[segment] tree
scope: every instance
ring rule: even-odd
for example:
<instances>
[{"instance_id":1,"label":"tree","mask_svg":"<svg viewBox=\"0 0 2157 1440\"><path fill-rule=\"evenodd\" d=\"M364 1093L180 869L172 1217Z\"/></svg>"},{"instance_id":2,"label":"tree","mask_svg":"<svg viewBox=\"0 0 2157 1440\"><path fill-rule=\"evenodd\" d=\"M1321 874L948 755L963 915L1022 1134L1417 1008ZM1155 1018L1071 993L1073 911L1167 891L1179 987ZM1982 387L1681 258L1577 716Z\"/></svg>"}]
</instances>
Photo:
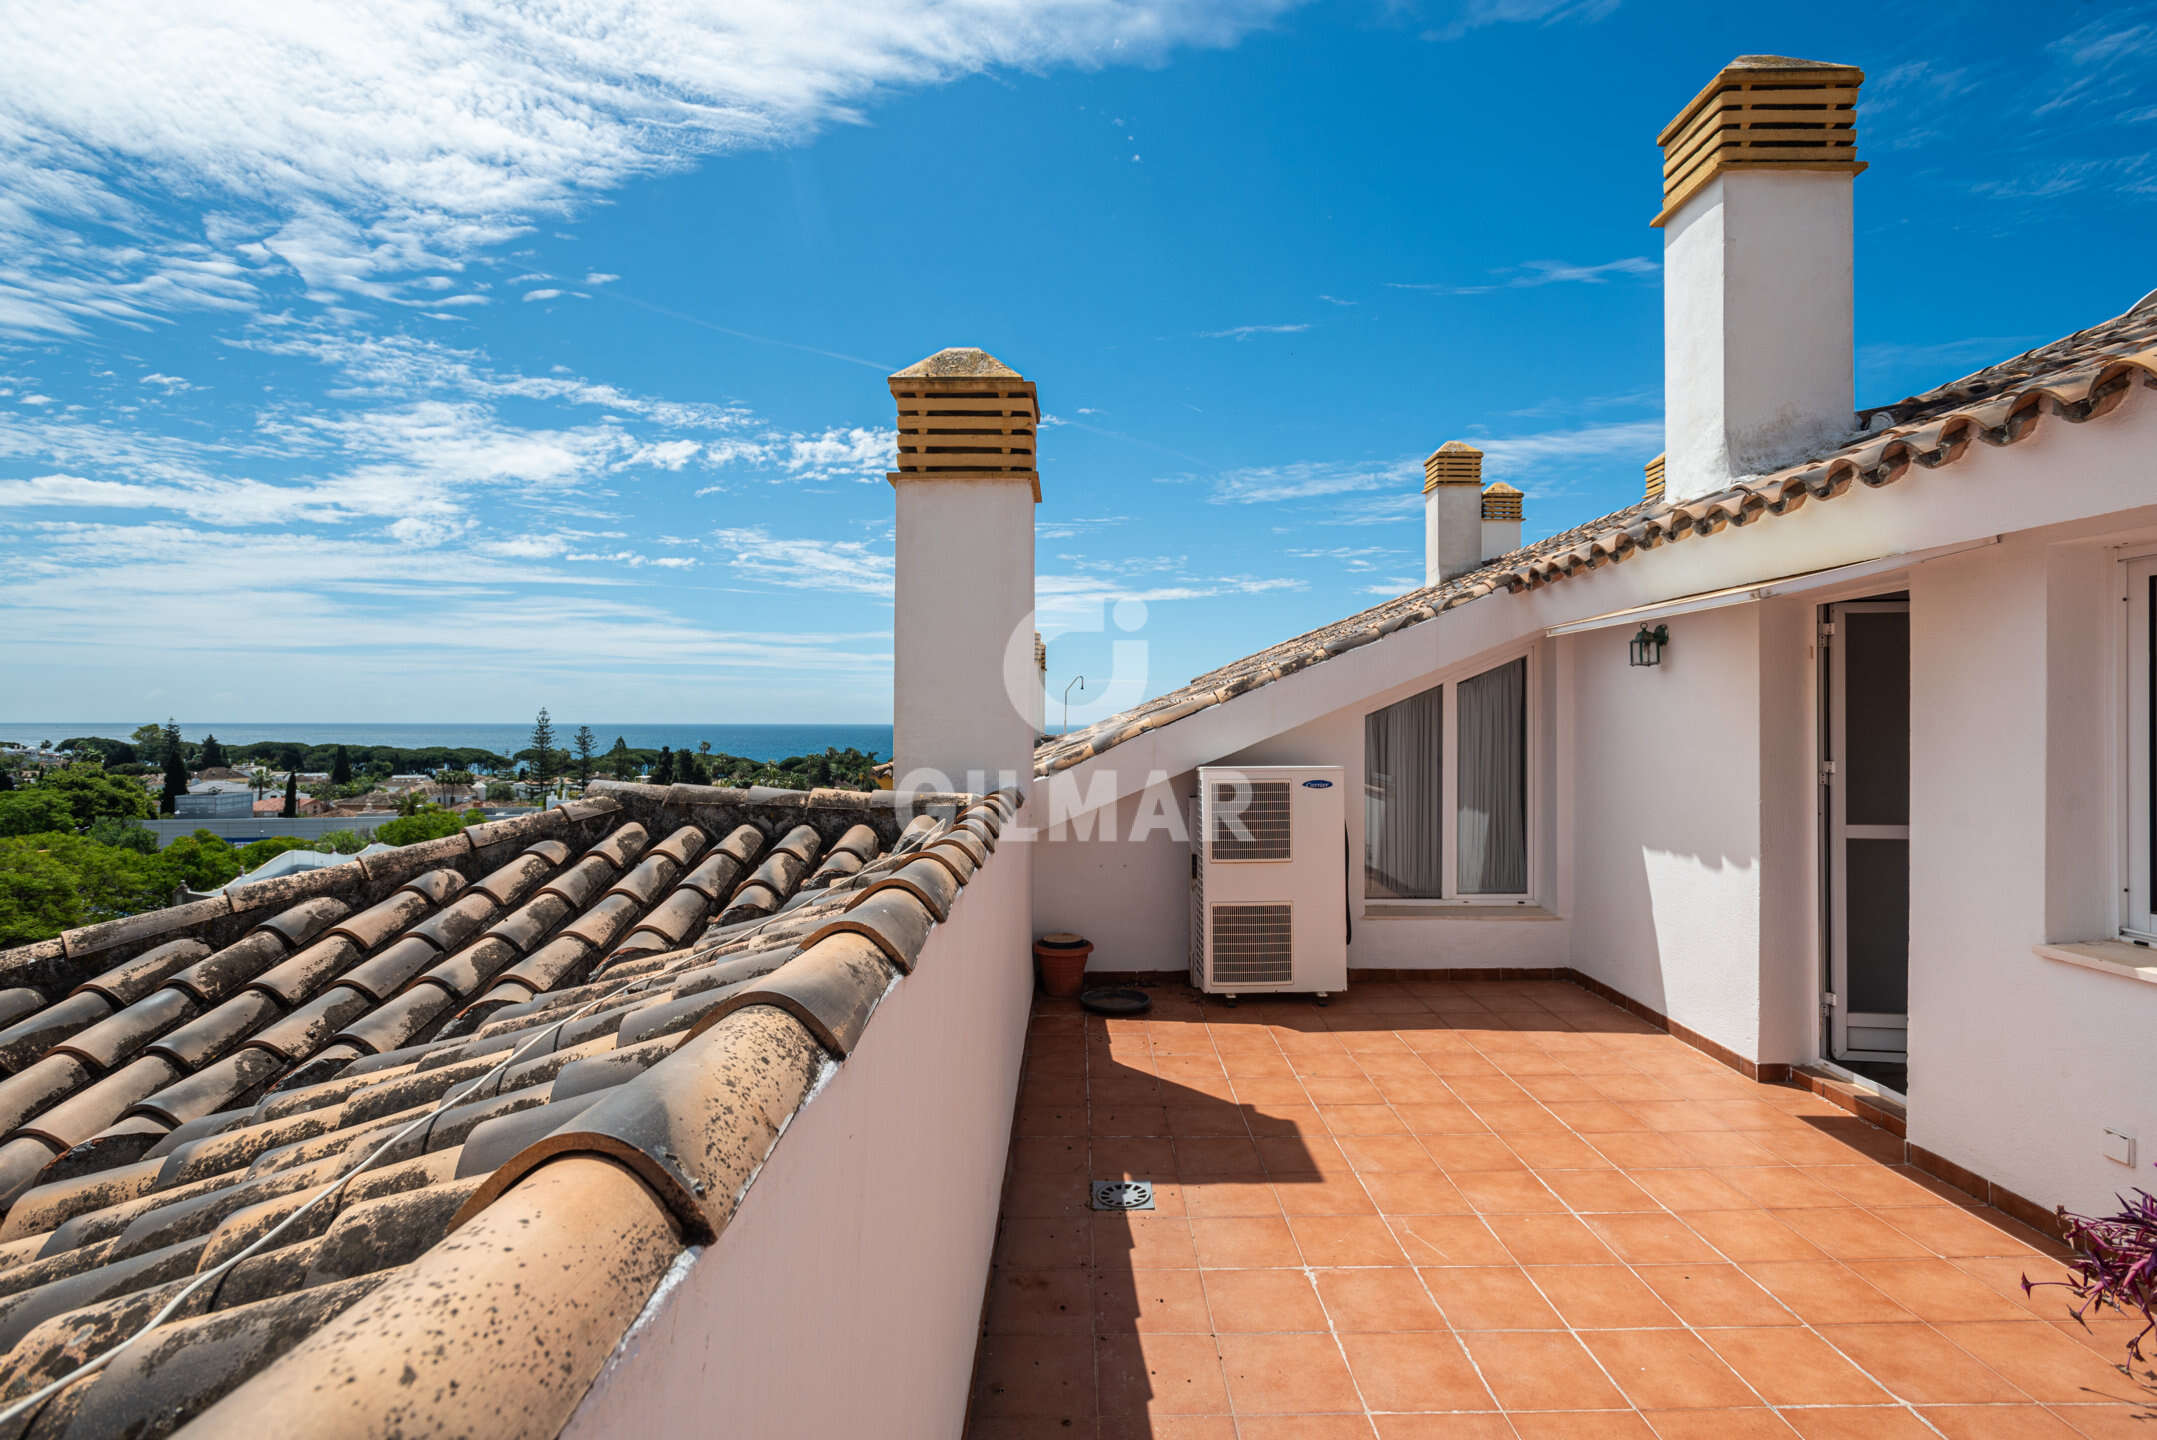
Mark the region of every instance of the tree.
<instances>
[{"instance_id":1,"label":"tree","mask_svg":"<svg viewBox=\"0 0 2157 1440\"><path fill-rule=\"evenodd\" d=\"M280 813L282 818L295 818L298 814L297 774L288 770L282 807Z\"/></svg>"},{"instance_id":2,"label":"tree","mask_svg":"<svg viewBox=\"0 0 2157 1440\"><path fill-rule=\"evenodd\" d=\"M184 763L187 757L187 748L176 721L169 717L161 730L159 738L159 753L161 757L175 753L179 754Z\"/></svg>"},{"instance_id":3,"label":"tree","mask_svg":"<svg viewBox=\"0 0 2157 1440\"><path fill-rule=\"evenodd\" d=\"M206 734L200 753L200 767L205 769L212 768L225 768L228 764L228 760L223 746L218 742L213 734Z\"/></svg>"},{"instance_id":4,"label":"tree","mask_svg":"<svg viewBox=\"0 0 2157 1440\"><path fill-rule=\"evenodd\" d=\"M673 753L669 747L662 746L658 759L653 768L651 778L655 785L670 785L675 783L675 766Z\"/></svg>"},{"instance_id":5,"label":"tree","mask_svg":"<svg viewBox=\"0 0 2157 1440\"><path fill-rule=\"evenodd\" d=\"M176 812L176 798L187 793L189 780L188 769L178 746L176 742L167 749L164 762L160 812L169 815Z\"/></svg>"},{"instance_id":6,"label":"tree","mask_svg":"<svg viewBox=\"0 0 2157 1440\"><path fill-rule=\"evenodd\" d=\"M16 781L11 770L4 768L0 768L0 792L13 791L16 787Z\"/></svg>"},{"instance_id":7,"label":"tree","mask_svg":"<svg viewBox=\"0 0 2157 1440\"><path fill-rule=\"evenodd\" d=\"M71 832L74 828L73 815L64 797L45 786L41 785L7 793L0 797L0 836L19 836L53 832Z\"/></svg>"},{"instance_id":8,"label":"tree","mask_svg":"<svg viewBox=\"0 0 2157 1440\"><path fill-rule=\"evenodd\" d=\"M345 745L339 743L335 748L330 770L330 781L333 786L343 786L351 784L353 779L350 759Z\"/></svg>"},{"instance_id":9,"label":"tree","mask_svg":"<svg viewBox=\"0 0 2157 1440\"><path fill-rule=\"evenodd\" d=\"M633 779L636 773L636 762L623 737L618 736L608 753L609 765L616 778L626 781Z\"/></svg>"},{"instance_id":10,"label":"tree","mask_svg":"<svg viewBox=\"0 0 2157 1440\"><path fill-rule=\"evenodd\" d=\"M171 873L172 883L183 884L195 892L213 890L241 874L241 865L237 854L227 841L206 829L199 828L189 835L176 838L156 857Z\"/></svg>"},{"instance_id":11,"label":"tree","mask_svg":"<svg viewBox=\"0 0 2157 1440\"><path fill-rule=\"evenodd\" d=\"M259 801L274 782L274 778L268 768L257 764L249 771L249 782L255 799Z\"/></svg>"},{"instance_id":12,"label":"tree","mask_svg":"<svg viewBox=\"0 0 2157 1440\"><path fill-rule=\"evenodd\" d=\"M554 762L555 733L547 708L541 707L537 715L531 737L531 747L534 752L530 770L531 779L544 794L555 775Z\"/></svg>"},{"instance_id":13,"label":"tree","mask_svg":"<svg viewBox=\"0 0 2157 1440\"><path fill-rule=\"evenodd\" d=\"M708 782L708 774L696 754L685 749L675 755L676 772L680 782L686 784L703 784Z\"/></svg>"},{"instance_id":14,"label":"tree","mask_svg":"<svg viewBox=\"0 0 2157 1440\"><path fill-rule=\"evenodd\" d=\"M574 769L580 790L589 786L595 769L596 738L588 725L580 725L573 738L574 754Z\"/></svg>"},{"instance_id":15,"label":"tree","mask_svg":"<svg viewBox=\"0 0 2157 1440\"><path fill-rule=\"evenodd\" d=\"M77 762L51 772L40 781L37 788L57 794L65 801L71 813L70 829L83 830L100 818L111 817L128 821L154 818L156 809L147 793L135 781L111 775L95 763Z\"/></svg>"},{"instance_id":16,"label":"tree","mask_svg":"<svg viewBox=\"0 0 2157 1440\"><path fill-rule=\"evenodd\" d=\"M166 728L153 723L137 727L131 734L130 739L133 749L143 755L161 758L166 745Z\"/></svg>"}]
</instances>

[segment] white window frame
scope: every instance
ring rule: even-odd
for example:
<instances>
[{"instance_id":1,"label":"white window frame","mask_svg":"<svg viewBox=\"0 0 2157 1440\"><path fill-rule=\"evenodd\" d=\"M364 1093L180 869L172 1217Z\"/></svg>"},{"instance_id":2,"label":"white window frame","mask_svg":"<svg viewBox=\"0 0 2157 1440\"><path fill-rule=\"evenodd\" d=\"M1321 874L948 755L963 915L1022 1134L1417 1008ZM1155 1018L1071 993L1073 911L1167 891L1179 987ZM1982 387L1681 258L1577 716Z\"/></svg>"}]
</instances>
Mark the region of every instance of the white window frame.
<instances>
[{"instance_id":1,"label":"white window frame","mask_svg":"<svg viewBox=\"0 0 2157 1440\"><path fill-rule=\"evenodd\" d=\"M1359 720L1441 685L1441 792L1447 813L1441 828L1442 895L1438 897L1402 897L1370 894L1367 853L1363 868L1364 904L1439 910L1482 908L1517 908L1536 904L1542 891L1542 764L1544 732L1538 645L1531 643L1437 673L1388 704L1370 706L1359 715ZM1461 894L1458 888L1458 777L1459 737L1457 699L1459 681L1480 676L1519 660L1525 660L1524 706L1525 828L1527 889L1519 892ZM1361 755L1362 773L1358 778L1359 794L1367 783L1369 759L1367 752ZM1358 744L1361 749L1363 728L1359 722Z\"/></svg>"},{"instance_id":2,"label":"white window frame","mask_svg":"<svg viewBox=\"0 0 2157 1440\"><path fill-rule=\"evenodd\" d=\"M2121 866L2119 936L2144 944L2157 943L2157 898L2152 885L2152 731L2150 654L2152 614L2150 595L2152 579L2157 576L2157 550L2121 555L2119 575L2122 621L2119 655L2121 741L2118 773L2124 782L2123 829L2118 850Z\"/></svg>"}]
</instances>

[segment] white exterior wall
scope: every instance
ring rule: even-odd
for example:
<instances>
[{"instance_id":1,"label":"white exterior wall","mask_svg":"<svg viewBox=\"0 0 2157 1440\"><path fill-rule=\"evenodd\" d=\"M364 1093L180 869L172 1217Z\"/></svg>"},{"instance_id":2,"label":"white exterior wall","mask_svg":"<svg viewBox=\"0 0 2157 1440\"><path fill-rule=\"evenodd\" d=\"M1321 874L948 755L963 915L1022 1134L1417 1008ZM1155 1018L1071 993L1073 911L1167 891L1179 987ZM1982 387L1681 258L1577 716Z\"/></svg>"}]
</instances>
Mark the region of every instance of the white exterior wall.
<instances>
[{"instance_id":1,"label":"white exterior wall","mask_svg":"<svg viewBox=\"0 0 2157 1440\"><path fill-rule=\"evenodd\" d=\"M1483 548L1480 486L1470 483L1450 483L1433 486L1424 493L1426 554L1425 585L1433 585L1477 568L1486 552Z\"/></svg>"},{"instance_id":2,"label":"white exterior wall","mask_svg":"<svg viewBox=\"0 0 2157 1440\"><path fill-rule=\"evenodd\" d=\"M717 1243L671 1273L564 1429L570 1439L709 1433L773 1440L868 1436L947 1440L961 1431L995 1230L1033 983L1028 924L1031 847L1006 842L962 892L948 922L932 931L915 973L899 982L877 1009L860 1046L794 1118Z\"/></svg>"},{"instance_id":3,"label":"white exterior wall","mask_svg":"<svg viewBox=\"0 0 2157 1440\"><path fill-rule=\"evenodd\" d=\"M1735 477L1770 471L1839 440L1853 428L1853 224L1851 175L1757 168L1725 172L1694 196L1665 227L1666 492L1672 500L1692 498L1723 487Z\"/></svg>"},{"instance_id":4,"label":"white exterior wall","mask_svg":"<svg viewBox=\"0 0 2157 1440\"><path fill-rule=\"evenodd\" d=\"M896 482L894 633L894 773L900 788L909 788L908 775L924 769L944 778L916 788L984 794L1030 778L1038 723L1040 678L1034 662L1034 500L1030 479L1016 477L998 480L906 478Z\"/></svg>"}]
</instances>

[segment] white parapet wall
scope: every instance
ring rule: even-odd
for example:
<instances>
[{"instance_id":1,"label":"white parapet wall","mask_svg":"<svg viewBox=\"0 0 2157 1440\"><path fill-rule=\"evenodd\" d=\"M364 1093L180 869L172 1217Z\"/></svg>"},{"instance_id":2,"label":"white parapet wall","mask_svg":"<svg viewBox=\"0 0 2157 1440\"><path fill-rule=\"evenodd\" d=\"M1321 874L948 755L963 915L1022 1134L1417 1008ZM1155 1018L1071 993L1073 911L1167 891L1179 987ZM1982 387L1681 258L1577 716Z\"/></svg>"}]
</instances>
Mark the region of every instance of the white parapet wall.
<instances>
[{"instance_id":1,"label":"white parapet wall","mask_svg":"<svg viewBox=\"0 0 2157 1440\"><path fill-rule=\"evenodd\" d=\"M563 1432L573 1438L700 1433L778 1440L848 1436L951 1438L962 1429L1000 1198L1033 984L1029 921L1032 849L1012 828L986 866L966 885L947 922L932 931L915 972L899 982L879 1006L859 1047L794 1118L717 1243L685 1259L654 1297Z\"/></svg>"}]
</instances>

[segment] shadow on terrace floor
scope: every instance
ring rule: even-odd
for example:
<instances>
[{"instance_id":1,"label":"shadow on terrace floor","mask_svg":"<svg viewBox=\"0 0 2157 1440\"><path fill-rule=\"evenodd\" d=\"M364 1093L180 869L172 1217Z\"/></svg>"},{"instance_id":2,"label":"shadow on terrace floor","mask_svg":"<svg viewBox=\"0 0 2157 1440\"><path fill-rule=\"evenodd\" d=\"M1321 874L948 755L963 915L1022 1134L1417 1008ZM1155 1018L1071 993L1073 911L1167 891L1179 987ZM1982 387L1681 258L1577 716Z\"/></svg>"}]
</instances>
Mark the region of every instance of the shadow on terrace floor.
<instances>
[{"instance_id":1,"label":"shadow on terrace floor","mask_svg":"<svg viewBox=\"0 0 2157 1440\"><path fill-rule=\"evenodd\" d=\"M1292 1436L1536 1440L1540 1437L1964 1436L2157 1437L2149 1393L2117 1366L2128 1325L2106 1321L2087 1333L2067 1320L2062 1291L2023 1295L2020 1280L2058 1275L2056 1244L1901 1165L1901 1142L1800 1090L1755 1084L1584 991L1560 983L1359 984L1324 1010L1305 1000L1206 1004L1184 987L1160 988L1145 1020L1090 1020L1070 1002L1036 1000L968 1428L975 1440L1074 1435L1221 1440ZM1088 1208L1089 1179L1154 1180L1156 1211L1097 1215Z\"/></svg>"}]
</instances>

